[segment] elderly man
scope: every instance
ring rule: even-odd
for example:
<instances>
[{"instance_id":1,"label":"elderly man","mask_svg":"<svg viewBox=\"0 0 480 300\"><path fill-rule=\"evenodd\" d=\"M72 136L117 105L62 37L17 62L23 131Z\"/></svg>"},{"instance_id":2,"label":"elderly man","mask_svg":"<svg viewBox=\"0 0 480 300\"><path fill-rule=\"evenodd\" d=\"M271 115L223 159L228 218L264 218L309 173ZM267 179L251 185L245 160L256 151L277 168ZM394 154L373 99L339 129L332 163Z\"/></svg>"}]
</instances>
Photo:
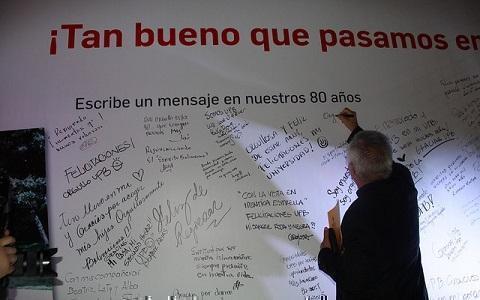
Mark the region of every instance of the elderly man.
<instances>
[{"instance_id":1,"label":"elderly man","mask_svg":"<svg viewBox=\"0 0 480 300\"><path fill-rule=\"evenodd\" d=\"M358 187L357 198L345 212L341 225L342 243L338 254L333 252L326 227L318 258L319 268L333 278L337 284L337 300L374 300L378 299L387 300L403 299L407 300L428 299L421 260L419 244L419 230L417 192L409 170L402 165L392 161L392 150L387 136L375 131L363 131L358 125L356 113L346 107L337 117L351 131L347 153L348 167L351 177Z\"/></svg>"}]
</instances>

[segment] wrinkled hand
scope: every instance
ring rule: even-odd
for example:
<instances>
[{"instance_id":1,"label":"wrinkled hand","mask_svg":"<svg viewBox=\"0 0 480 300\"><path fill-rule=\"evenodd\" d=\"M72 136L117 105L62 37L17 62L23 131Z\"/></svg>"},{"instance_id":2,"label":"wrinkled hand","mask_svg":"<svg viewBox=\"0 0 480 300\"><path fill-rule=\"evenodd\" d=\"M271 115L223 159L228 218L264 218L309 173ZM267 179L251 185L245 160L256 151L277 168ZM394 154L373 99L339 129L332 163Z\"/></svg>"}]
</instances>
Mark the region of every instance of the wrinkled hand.
<instances>
[{"instance_id":1,"label":"wrinkled hand","mask_svg":"<svg viewBox=\"0 0 480 300\"><path fill-rule=\"evenodd\" d=\"M11 245L15 243L15 238L11 236L7 235L0 239L0 279L7 275L11 273L15 270L15 263L17 259L16 252L16 248L8 245Z\"/></svg>"},{"instance_id":2,"label":"wrinkled hand","mask_svg":"<svg viewBox=\"0 0 480 300\"><path fill-rule=\"evenodd\" d=\"M332 249L331 244L329 236L329 229L328 227L324 227L324 237L321 243L320 248L321 249L327 248Z\"/></svg>"},{"instance_id":3,"label":"wrinkled hand","mask_svg":"<svg viewBox=\"0 0 480 300\"><path fill-rule=\"evenodd\" d=\"M340 113L335 116L350 130L350 133L352 131L359 126L358 124L356 112L348 108L344 108Z\"/></svg>"}]
</instances>

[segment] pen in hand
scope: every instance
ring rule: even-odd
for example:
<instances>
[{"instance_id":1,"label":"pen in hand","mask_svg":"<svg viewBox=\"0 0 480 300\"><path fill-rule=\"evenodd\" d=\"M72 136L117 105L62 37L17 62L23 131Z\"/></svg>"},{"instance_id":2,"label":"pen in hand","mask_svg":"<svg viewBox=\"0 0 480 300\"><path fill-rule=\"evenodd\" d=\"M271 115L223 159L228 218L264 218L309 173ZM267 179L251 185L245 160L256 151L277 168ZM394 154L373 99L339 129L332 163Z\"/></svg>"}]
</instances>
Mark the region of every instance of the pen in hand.
<instances>
[{"instance_id":1,"label":"pen in hand","mask_svg":"<svg viewBox=\"0 0 480 300\"><path fill-rule=\"evenodd\" d=\"M356 116L353 114L343 113L338 114L334 115L337 117L341 117L352 118Z\"/></svg>"}]
</instances>

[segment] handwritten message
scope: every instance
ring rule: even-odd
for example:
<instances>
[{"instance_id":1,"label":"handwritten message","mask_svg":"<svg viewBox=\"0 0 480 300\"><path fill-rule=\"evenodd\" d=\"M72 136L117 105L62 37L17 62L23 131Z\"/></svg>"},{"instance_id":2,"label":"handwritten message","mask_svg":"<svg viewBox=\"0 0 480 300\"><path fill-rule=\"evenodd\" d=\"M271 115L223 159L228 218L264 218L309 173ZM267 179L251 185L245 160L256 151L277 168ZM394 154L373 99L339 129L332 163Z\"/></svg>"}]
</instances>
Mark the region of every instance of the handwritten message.
<instances>
[{"instance_id":1,"label":"handwritten message","mask_svg":"<svg viewBox=\"0 0 480 300\"><path fill-rule=\"evenodd\" d=\"M300 289L301 295L311 297L308 299L319 299L323 300L328 298L325 291L322 288L319 281L318 263L316 257L310 257L306 251L298 251L291 255L282 258L282 262L284 263L285 267L288 272L289 278L288 282L290 286Z\"/></svg>"},{"instance_id":2,"label":"handwritten message","mask_svg":"<svg viewBox=\"0 0 480 300\"><path fill-rule=\"evenodd\" d=\"M298 245L303 241L310 241L315 236L310 232L315 229L316 222L306 222L305 219L311 212L303 206L308 202L308 198L296 196L296 189L288 189L285 190L237 191L243 202L245 213L245 220L246 218L245 229L249 232L256 232L271 231L284 232L287 236L288 240L292 241Z\"/></svg>"},{"instance_id":3,"label":"handwritten message","mask_svg":"<svg viewBox=\"0 0 480 300\"><path fill-rule=\"evenodd\" d=\"M257 164L259 169L264 172L267 179L271 179L285 172L290 169L295 165L313 152L313 146L309 139L303 135L301 130L307 123L307 117L299 116L282 125L280 129L264 133L257 136L254 141L249 142L245 150Z\"/></svg>"},{"instance_id":4,"label":"handwritten message","mask_svg":"<svg viewBox=\"0 0 480 300\"><path fill-rule=\"evenodd\" d=\"M70 122L54 128L47 136L48 145L53 149L58 152L64 151L73 147L79 147L80 150L85 150L97 143L97 139L96 135L101 134L104 121L102 113L98 113L95 115L80 115Z\"/></svg>"}]
</instances>

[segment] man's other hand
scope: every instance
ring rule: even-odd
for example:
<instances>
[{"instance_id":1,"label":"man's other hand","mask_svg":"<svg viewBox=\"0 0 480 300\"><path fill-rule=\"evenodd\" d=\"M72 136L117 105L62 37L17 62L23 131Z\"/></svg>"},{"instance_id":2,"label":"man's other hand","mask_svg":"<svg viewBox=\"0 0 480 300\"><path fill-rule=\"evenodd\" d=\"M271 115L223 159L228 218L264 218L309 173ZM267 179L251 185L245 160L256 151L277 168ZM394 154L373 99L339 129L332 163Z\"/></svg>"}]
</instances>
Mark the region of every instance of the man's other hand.
<instances>
[{"instance_id":1,"label":"man's other hand","mask_svg":"<svg viewBox=\"0 0 480 300\"><path fill-rule=\"evenodd\" d=\"M324 227L324 237L322 243L321 241L320 249L328 248L331 249L331 245L329 235L329 229L328 227Z\"/></svg>"}]
</instances>

